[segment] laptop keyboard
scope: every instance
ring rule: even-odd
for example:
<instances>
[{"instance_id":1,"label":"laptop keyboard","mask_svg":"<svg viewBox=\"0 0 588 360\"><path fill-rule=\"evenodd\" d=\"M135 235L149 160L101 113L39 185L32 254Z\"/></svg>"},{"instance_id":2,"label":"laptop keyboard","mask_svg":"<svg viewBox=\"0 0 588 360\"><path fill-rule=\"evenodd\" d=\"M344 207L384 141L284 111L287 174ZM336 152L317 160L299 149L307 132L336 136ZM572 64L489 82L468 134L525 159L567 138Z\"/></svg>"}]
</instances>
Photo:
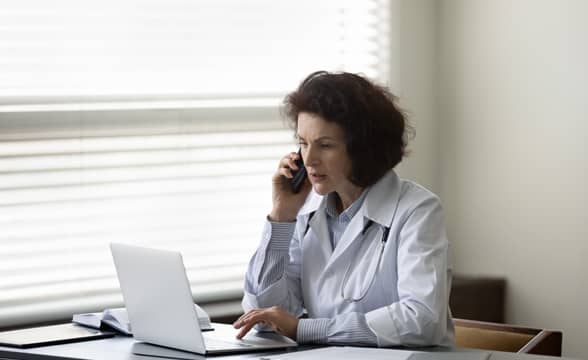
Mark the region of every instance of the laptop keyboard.
<instances>
[{"instance_id":1,"label":"laptop keyboard","mask_svg":"<svg viewBox=\"0 0 588 360\"><path fill-rule=\"evenodd\" d=\"M223 349L240 347L245 348L253 346L244 342L236 341L227 341L218 339L206 338L205 337L205 341L206 349L209 350L224 350Z\"/></svg>"}]
</instances>

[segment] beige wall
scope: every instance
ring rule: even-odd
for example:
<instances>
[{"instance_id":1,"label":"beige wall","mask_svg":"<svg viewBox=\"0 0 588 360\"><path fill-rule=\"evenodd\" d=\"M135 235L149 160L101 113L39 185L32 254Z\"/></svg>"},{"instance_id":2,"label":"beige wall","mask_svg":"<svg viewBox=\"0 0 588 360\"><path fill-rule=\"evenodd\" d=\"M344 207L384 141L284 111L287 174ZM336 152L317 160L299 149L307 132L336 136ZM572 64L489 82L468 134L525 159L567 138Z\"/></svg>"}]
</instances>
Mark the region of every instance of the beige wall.
<instances>
[{"instance_id":1,"label":"beige wall","mask_svg":"<svg viewBox=\"0 0 588 360\"><path fill-rule=\"evenodd\" d=\"M438 179L439 163L437 150L439 145L436 91L437 65L437 45L436 32L438 13L436 4L434 0L392 0L391 28L393 45L391 77L390 85L393 92L399 99L399 104L405 112L411 124L416 129L416 137L409 142L410 156L398 166L399 174L404 177L411 178L435 192L439 192Z\"/></svg>"},{"instance_id":2,"label":"beige wall","mask_svg":"<svg viewBox=\"0 0 588 360\"><path fill-rule=\"evenodd\" d=\"M509 322L533 326L564 329L564 355L588 359L588 195L588 0L444 0L440 9L440 76L438 86L441 133L440 149L441 159L441 195L446 206L450 236L454 244L455 266L458 272L504 276L508 279L507 318Z\"/></svg>"},{"instance_id":3,"label":"beige wall","mask_svg":"<svg viewBox=\"0 0 588 360\"><path fill-rule=\"evenodd\" d=\"M440 194L446 210L448 229L453 248L455 270L460 273L504 276L508 280L507 321L515 324L561 329L564 333L564 356L588 358L588 136L588 0L397 0L394 4L397 16L392 18L400 35L395 39L399 57L392 72L392 84L417 127L417 137L413 143L413 154L400 169L401 174L423 183Z\"/></svg>"}]
</instances>

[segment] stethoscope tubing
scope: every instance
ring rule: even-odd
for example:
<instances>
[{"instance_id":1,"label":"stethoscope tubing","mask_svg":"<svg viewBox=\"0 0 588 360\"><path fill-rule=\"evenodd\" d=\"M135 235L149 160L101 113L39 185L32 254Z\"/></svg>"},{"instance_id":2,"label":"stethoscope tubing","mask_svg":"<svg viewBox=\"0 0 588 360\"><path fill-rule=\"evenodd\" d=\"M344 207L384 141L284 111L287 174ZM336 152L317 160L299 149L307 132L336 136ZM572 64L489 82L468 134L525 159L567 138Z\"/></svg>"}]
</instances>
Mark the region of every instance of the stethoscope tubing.
<instances>
[{"instance_id":1,"label":"stethoscope tubing","mask_svg":"<svg viewBox=\"0 0 588 360\"><path fill-rule=\"evenodd\" d=\"M343 300L349 302L358 302L364 299L371 288L375 280L376 274L373 276L366 290L357 298L349 298L345 297L344 293L344 289L347 284L351 270L355 264L356 257L355 256L349 264L342 280L341 288L341 292L340 294ZM380 244L381 244L377 262L376 267L376 271L379 271L380 265L390 229L389 227L384 227ZM374 223L372 220L368 220L361 232L362 236L365 236L365 234ZM309 229L310 225L310 221L315 213L311 212L309 216L303 236L305 237Z\"/></svg>"},{"instance_id":2,"label":"stethoscope tubing","mask_svg":"<svg viewBox=\"0 0 588 360\"><path fill-rule=\"evenodd\" d=\"M375 281L376 273L374 273L365 291L361 292L359 297L355 298L351 297L346 297L344 293L345 288L349 279L349 275L351 270L355 265L356 257L354 257L347 267L346 271L342 280L341 289L340 295L343 300L349 302L357 302L361 301L366 297ZM387 239L389 232L389 227L384 227L380 244L380 249L376 266L376 272L379 271L380 266ZM365 234L369 228L373 223L373 220L369 220L364 227L362 231L362 236L365 236Z\"/></svg>"}]
</instances>

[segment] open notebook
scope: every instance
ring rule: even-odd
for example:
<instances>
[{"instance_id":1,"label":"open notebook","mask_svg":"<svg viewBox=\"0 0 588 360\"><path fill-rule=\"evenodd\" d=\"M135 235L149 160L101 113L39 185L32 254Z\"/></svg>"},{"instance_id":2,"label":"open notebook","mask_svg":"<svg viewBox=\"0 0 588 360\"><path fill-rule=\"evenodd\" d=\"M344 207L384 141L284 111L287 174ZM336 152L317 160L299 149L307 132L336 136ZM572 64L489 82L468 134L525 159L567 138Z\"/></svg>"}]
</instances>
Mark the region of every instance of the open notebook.
<instances>
[{"instance_id":1,"label":"open notebook","mask_svg":"<svg viewBox=\"0 0 588 360\"><path fill-rule=\"evenodd\" d=\"M133 335L126 308L113 308L111 309L106 309L101 312L74 314L71 322L81 325L97 329L111 328L126 335ZM198 305L194 304L197 314L201 330L206 331L213 330L208 314Z\"/></svg>"}]
</instances>

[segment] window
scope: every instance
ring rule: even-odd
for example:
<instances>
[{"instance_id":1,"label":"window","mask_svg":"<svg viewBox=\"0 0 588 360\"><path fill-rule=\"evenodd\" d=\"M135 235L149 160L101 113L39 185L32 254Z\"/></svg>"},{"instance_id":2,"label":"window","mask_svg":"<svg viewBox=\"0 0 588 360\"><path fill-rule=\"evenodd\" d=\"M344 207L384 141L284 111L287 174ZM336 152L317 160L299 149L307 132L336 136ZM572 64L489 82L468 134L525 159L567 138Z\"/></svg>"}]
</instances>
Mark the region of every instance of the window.
<instances>
[{"instance_id":1,"label":"window","mask_svg":"<svg viewBox=\"0 0 588 360\"><path fill-rule=\"evenodd\" d=\"M4 4L0 17L0 261L0 324L5 326L69 318L72 313L123 305L107 244L114 241L182 250L196 301L209 302L240 298L245 267L258 242L263 220L271 205L270 178L280 156L295 149L292 135L279 120L278 101L310 72L320 69L357 71L382 81L387 78L388 50L387 1L326 1L140 0L94 2L75 0L25 0Z\"/></svg>"},{"instance_id":2,"label":"window","mask_svg":"<svg viewBox=\"0 0 588 360\"><path fill-rule=\"evenodd\" d=\"M386 79L387 55L386 12L382 1L325 0L321 1L304 0L292 1L253 0L245 2L237 0L126 0L122 1L56 0L49 4L42 0L19 0L3 6L0 18L0 95L8 97L31 96L128 96L163 95L214 98L280 96L312 71L338 68L361 72L371 77Z\"/></svg>"}]
</instances>

